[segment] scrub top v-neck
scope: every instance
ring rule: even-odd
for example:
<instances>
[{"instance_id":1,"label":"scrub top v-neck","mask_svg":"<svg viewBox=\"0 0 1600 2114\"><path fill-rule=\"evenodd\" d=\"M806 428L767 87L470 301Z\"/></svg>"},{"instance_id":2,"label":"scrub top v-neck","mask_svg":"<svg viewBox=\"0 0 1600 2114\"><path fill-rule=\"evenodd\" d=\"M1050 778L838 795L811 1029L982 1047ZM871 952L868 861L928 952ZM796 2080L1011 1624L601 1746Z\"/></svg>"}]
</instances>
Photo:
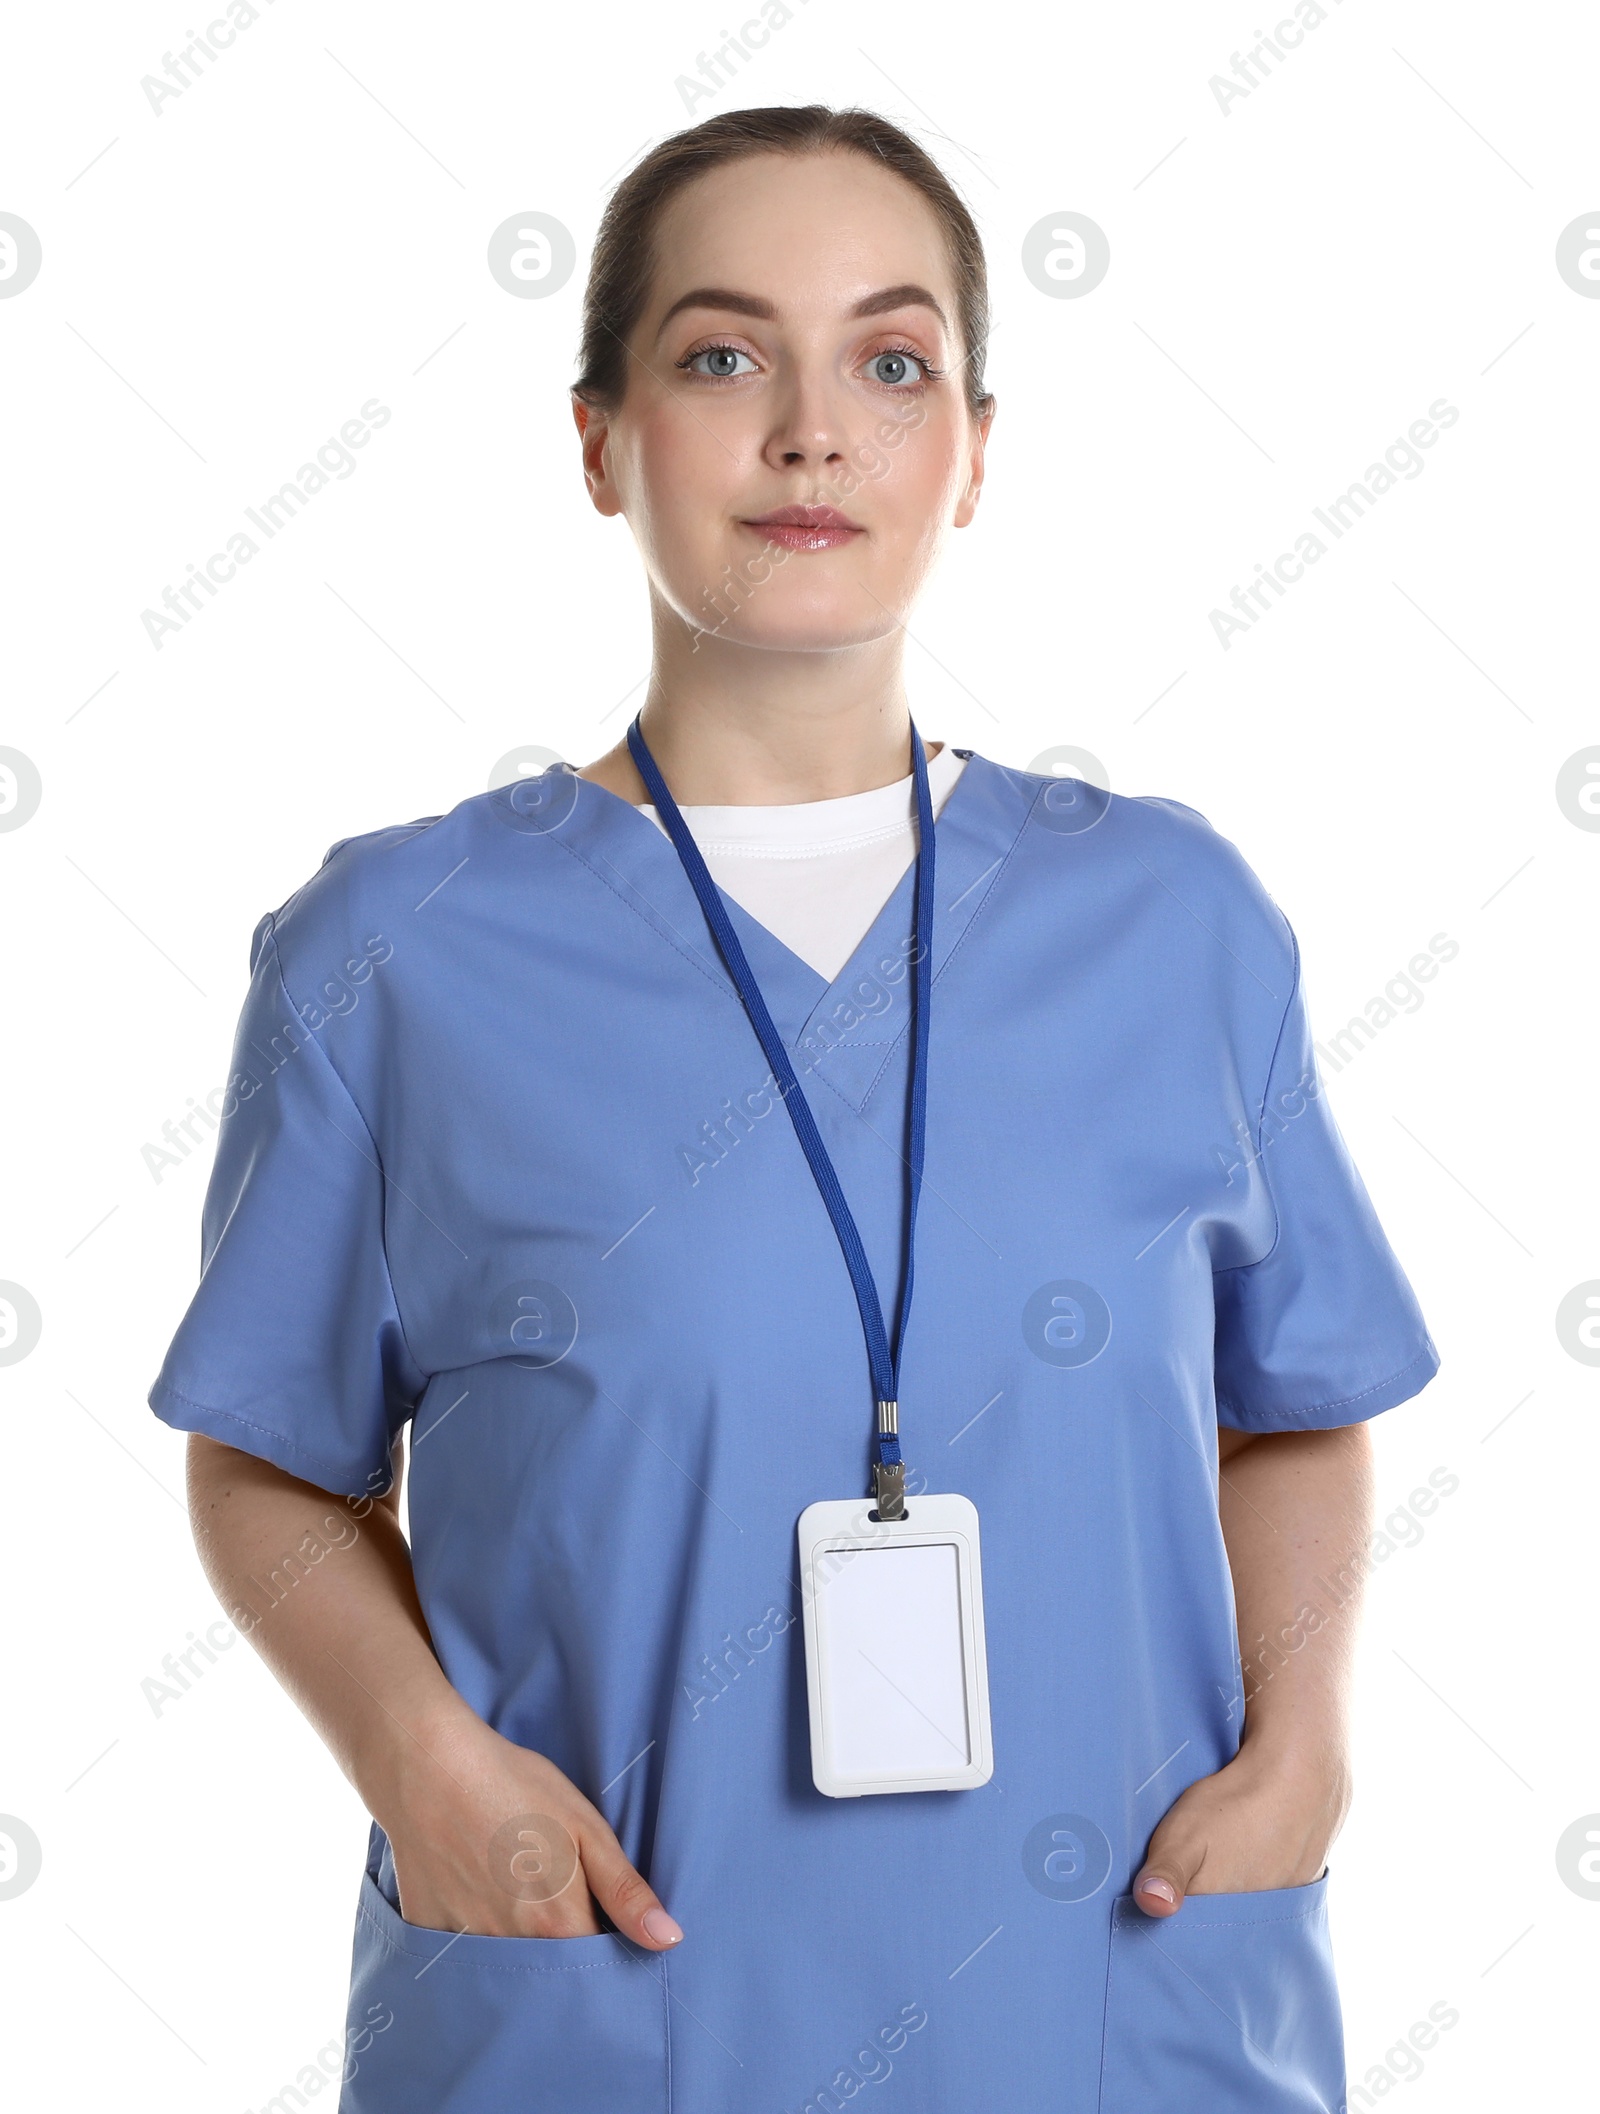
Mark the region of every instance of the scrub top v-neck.
<instances>
[{"instance_id":1,"label":"scrub top v-neck","mask_svg":"<svg viewBox=\"0 0 1600 2114\"><path fill-rule=\"evenodd\" d=\"M901 781L865 792L797 804L731 806L695 805L680 810L716 885L830 982L846 964L895 884L912 864L917 842L914 778L909 772ZM943 745L927 762L930 796L936 817L964 768L965 758ZM666 826L652 804L638 808L667 836Z\"/></svg>"},{"instance_id":2,"label":"scrub top v-neck","mask_svg":"<svg viewBox=\"0 0 1600 2114\"><path fill-rule=\"evenodd\" d=\"M909 1490L961 1488L982 1515L994 1777L981 1790L833 1801L811 1784L794 1526L807 1503L868 1487L867 1358L845 1261L758 1043L674 848L638 810L562 765L429 818L341 841L289 901L259 921L203 1225L203 1276L149 1396L155 1412L341 1495L383 1490L395 1433L411 1422L410 1523L417 1586L442 1667L467 1702L506 1737L546 1755L596 1803L687 1935L670 1954L648 1955L618 1936L531 1940L434 1931L401 1920L389 1846L375 1827L357 1915L344 2114L830 2114L882 2081L916 2114L1245 2114L1338 2109L1344 2080L1324 1877L1305 1887L1195 1898L1154 1924L1127 1897L1153 1827L1183 1788L1237 1752L1244 1692L1216 1490L1217 1423L1256 1433L1347 1426L1415 1395L1438 1367L1433 1342L1320 1091L1293 933L1236 850L1188 807L1007 769L971 752L939 818L925 1174L902 1383ZM801 1080L880 1284L899 1281L914 877L906 872L839 976L827 981L732 900L727 910Z\"/></svg>"}]
</instances>

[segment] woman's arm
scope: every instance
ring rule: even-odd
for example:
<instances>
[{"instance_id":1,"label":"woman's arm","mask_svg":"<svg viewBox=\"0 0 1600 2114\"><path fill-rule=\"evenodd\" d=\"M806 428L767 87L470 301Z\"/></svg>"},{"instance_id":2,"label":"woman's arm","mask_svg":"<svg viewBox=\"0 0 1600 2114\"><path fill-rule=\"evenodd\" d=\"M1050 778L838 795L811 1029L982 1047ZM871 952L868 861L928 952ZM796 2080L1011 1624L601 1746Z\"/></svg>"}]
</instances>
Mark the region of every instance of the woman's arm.
<instances>
[{"instance_id":1,"label":"woman's arm","mask_svg":"<svg viewBox=\"0 0 1600 2114\"><path fill-rule=\"evenodd\" d=\"M591 1892L621 1932L656 1950L675 1943L681 1932L622 1851L604 1817L551 1762L494 1732L451 1687L433 1652L399 1518L400 1444L391 1493L379 1500L338 1498L251 1455L195 1434L188 1443L188 1492L197 1549L217 1595L326 1743L392 1844L404 1916L422 1926L483 1934L556 1938L597 1932Z\"/></svg>"},{"instance_id":2,"label":"woman's arm","mask_svg":"<svg viewBox=\"0 0 1600 2114\"><path fill-rule=\"evenodd\" d=\"M1187 1787L1155 1830L1133 1892L1150 1914L1171 1914L1187 1893L1250 1891L1305 1884L1318 1877L1351 1802L1347 1715L1353 1646L1372 1520L1371 1432L1365 1423L1326 1431L1252 1435L1219 1426L1219 1511L1233 1578L1244 1676L1240 1754L1220 1771Z\"/></svg>"}]
</instances>

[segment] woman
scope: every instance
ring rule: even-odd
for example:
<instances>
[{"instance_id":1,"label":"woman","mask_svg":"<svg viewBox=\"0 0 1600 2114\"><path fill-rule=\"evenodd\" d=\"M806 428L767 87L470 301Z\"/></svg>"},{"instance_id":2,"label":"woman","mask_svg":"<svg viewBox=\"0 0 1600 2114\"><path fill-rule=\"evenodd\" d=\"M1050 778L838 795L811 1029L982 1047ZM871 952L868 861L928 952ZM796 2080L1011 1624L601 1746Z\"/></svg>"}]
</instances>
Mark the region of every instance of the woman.
<instances>
[{"instance_id":1,"label":"woman","mask_svg":"<svg viewBox=\"0 0 1600 2114\"><path fill-rule=\"evenodd\" d=\"M922 151L878 117L813 108L734 112L663 143L618 188L593 257L575 411L592 503L628 521L648 572L655 659L639 719L610 753L334 846L313 878L260 924L205 1222L205 1274L149 1399L190 1441L195 1530L215 1588L332 1748L375 1818L355 1940L346 2112L833 2109L898 2069L916 2109L1337 2109L1344 2089L1324 1859L1348 1805L1345 1686L1370 1501L1366 1420L1425 1385L1437 1354L1318 1089L1293 934L1238 854L1189 808L1007 769L914 733L903 680L904 624L947 530L973 520L991 425L982 251L966 210ZM976 1506L993 1773L954 1789L822 1791L795 1522L816 1501L874 1499L879 1528L915 1523L920 1492ZM410 1546L396 1512L408 1423ZM888 1644L887 1687L913 1679Z\"/></svg>"}]
</instances>

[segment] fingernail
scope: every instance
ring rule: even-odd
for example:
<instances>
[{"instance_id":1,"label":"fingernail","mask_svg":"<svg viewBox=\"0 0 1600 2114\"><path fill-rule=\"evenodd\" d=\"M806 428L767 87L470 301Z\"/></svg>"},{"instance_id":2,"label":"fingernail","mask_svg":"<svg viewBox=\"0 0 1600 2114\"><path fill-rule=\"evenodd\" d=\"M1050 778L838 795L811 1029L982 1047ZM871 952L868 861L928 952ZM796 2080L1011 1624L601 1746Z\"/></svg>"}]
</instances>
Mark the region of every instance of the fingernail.
<instances>
[{"instance_id":1,"label":"fingernail","mask_svg":"<svg viewBox=\"0 0 1600 2114\"><path fill-rule=\"evenodd\" d=\"M1176 1891L1168 1880L1157 1876L1152 1876L1139 1882L1138 1893L1158 1898L1169 1904L1176 1904Z\"/></svg>"},{"instance_id":2,"label":"fingernail","mask_svg":"<svg viewBox=\"0 0 1600 2114\"><path fill-rule=\"evenodd\" d=\"M663 1907L655 1906L643 1917L643 1930L653 1941L663 1944L677 1943L682 1939L683 1931Z\"/></svg>"}]
</instances>

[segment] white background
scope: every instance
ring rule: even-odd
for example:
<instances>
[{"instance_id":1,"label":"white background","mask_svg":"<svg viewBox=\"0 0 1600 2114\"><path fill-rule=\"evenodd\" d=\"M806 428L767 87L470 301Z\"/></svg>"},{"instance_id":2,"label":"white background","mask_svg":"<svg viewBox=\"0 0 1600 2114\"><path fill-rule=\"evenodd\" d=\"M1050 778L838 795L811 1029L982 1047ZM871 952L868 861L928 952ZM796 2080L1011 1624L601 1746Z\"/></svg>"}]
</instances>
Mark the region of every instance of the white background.
<instances>
[{"instance_id":1,"label":"white background","mask_svg":"<svg viewBox=\"0 0 1600 2114\"><path fill-rule=\"evenodd\" d=\"M1591 1693L1596 1371L1557 1340L1558 1303L1600 1271L1594 1220L1594 876L1600 841L1556 803L1560 765L1600 739L1593 660L1599 310L1556 272L1557 235L1597 207L1592 10L1346 1L1226 115L1207 82L1278 17L1232 4L884 13L809 0L731 84L687 108L677 83L741 16L717 6L426 9L278 0L157 117L139 84L211 14L102 1L13 17L4 52L0 204L38 231L44 270L0 311L7 742L42 774L39 813L1 841L8 992L4 1277L41 1308L39 1347L5 1369L7 1727L0 1800L44 1845L38 1882L0 1908L16 2102L231 2114L263 2104L339 2033L365 1821L353 1794L249 1649L238 1645L156 1716L140 1685L217 1616L180 1508L183 1445L143 1404L195 1277L209 1145L154 1179L144 1149L223 1079L253 929L345 835L449 809L527 744L585 762L620 736L647 663L646 605L627 528L588 509L568 405L584 262L608 185L647 143L713 111L764 102L866 103L917 131L965 192L991 251L997 417L983 507L912 624L912 707L923 731L1024 767L1057 743L1088 748L1119 790L1183 799L1238 844L1299 931L1314 1022L1325 1041L1439 932L1460 946L1424 995L1327 1082L1333 1105L1443 1352L1441 1377L1376 1425L1383 1516L1440 1469L1460 1485L1373 1573L1359 1678L1358 1801L1332 1860L1353 2085L1437 2002L1460 2012L1401 2095L1414 2110L1573 2105L1589 2089L1599 1906L1562 1881L1557 1839L1600 1804ZM337 480L158 652L140 618L373 396L393 415ZM1224 651L1209 618L1442 396L1460 419L1283 600ZM533 209L573 231L580 271L549 299L512 299L485 269L490 231ZM1068 209L1107 231L1112 268L1090 296L1050 299L1021 270L1025 233Z\"/></svg>"}]
</instances>

